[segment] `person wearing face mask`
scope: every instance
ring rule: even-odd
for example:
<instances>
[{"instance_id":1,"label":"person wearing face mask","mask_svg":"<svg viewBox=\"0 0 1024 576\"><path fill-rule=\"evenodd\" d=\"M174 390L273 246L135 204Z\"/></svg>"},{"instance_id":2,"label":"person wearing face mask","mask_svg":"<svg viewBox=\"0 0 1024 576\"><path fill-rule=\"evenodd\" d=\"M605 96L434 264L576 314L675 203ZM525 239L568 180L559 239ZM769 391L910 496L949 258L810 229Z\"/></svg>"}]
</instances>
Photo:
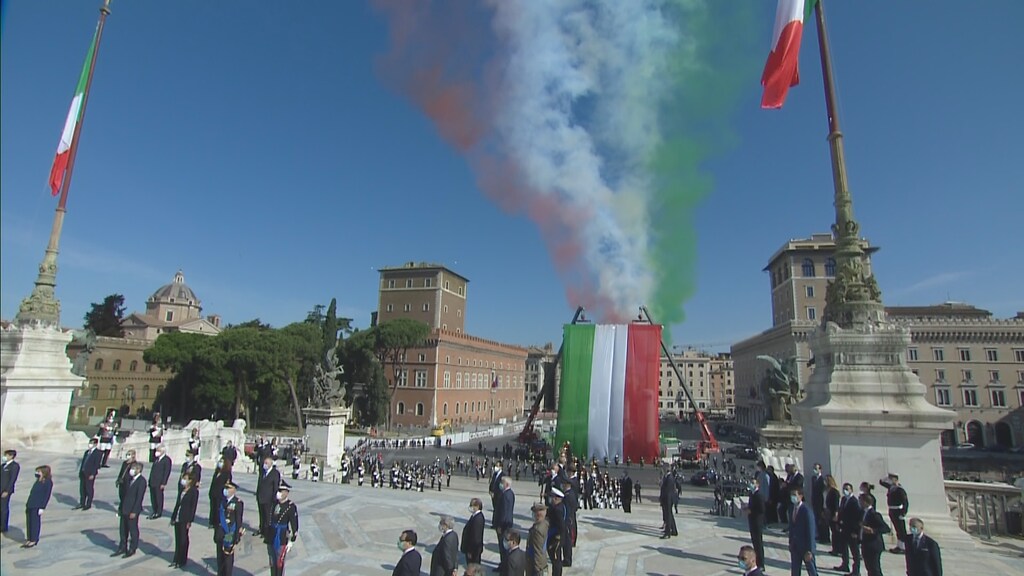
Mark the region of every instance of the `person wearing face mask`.
<instances>
[{"instance_id":1,"label":"person wearing face mask","mask_svg":"<svg viewBox=\"0 0 1024 576\"><path fill-rule=\"evenodd\" d=\"M884 549L883 535L891 531L890 527L886 524L881 514L875 510L876 500L871 494L862 494L859 498L863 512L859 538L864 565L868 576L882 576L881 555Z\"/></svg>"},{"instance_id":2,"label":"person wearing face mask","mask_svg":"<svg viewBox=\"0 0 1024 576\"><path fill-rule=\"evenodd\" d=\"M259 535L269 538L269 519L276 500L276 495L281 484L281 475L274 465L272 457L268 456L263 459L263 464L258 476L256 495L259 517L259 529L252 534Z\"/></svg>"},{"instance_id":3,"label":"person wearing face mask","mask_svg":"<svg viewBox=\"0 0 1024 576\"><path fill-rule=\"evenodd\" d=\"M299 524L299 513L297 507L290 499L291 486L282 480L276 495L276 504L273 508L269 520L269 535L266 539L270 564L271 576L284 576L285 562L287 554L292 548L298 536Z\"/></svg>"},{"instance_id":4,"label":"person wearing face mask","mask_svg":"<svg viewBox=\"0 0 1024 576\"><path fill-rule=\"evenodd\" d=\"M540 503L532 505L531 510L533 514L534 522L528 533L528 541L526 553L527 557L527 576L547 576L548 560L546 546L549 530L549 524L547 520L547 507Z\"/></svg>"},{"instance_id":5,"label":"person wearing face mask","mask_svg":"<svg viewBox=\"0 0 1024 576\"><path fill-rule=\"evenodd\" d=\"M80 492L80 500L79 505L74 509L88 510L92 507L94 492L94 487L95 479L101 466L102 458L102 453L97 449L98 445L98 439L92 438L89 442L88 448L81 461L79 468Z\"/></svg>"},{"instance_id":6,"label":"person wearing face mask","mask_svg":"<svg viewBox=\"0 0 1024 576\"><path fill-rule=\"evenodd\" d=\"M31 488L26 505L26 527L27 531L26 540L22 546L24 548L31 548L37 545L40 537L42 516L51 496L53 485L50 466L45 465L35 468L35 481Z\"/></svg>"},{"instance_id":7,"label":"person wearing face mask","mask_svg":"<svg viewBox=\"0 0 1024 576\"><path fill-rule=\"evenodd\" d=\"M502 489L501 480L504 476L502 469L502 464L500 460L495 460L492 471L488 487L488 493L492 500L492 510L496 510L500 499L501 491Z\"/></svg>"},{"instance_id":8,"label":"person wearing face mask","mask_svg":"<svg viewBox=\"0 0 1024 576\"><path fill-rule=\"evenodd\" d=\"M243 533L242 527L244 508L244 502L236 497L237 486L231 482L227 482L223 490L221 499L218 509L218 515L214 533L214 541L217 553L217 576L232 576L233 572L235 551Z\"/></svg>"},{"instance_id":9,"label":"person wearing face mask","mask_svg":"<svg viewBox=\"0 0 1024 576\"><path fill-rule=\"evenodd\" d=\"M823 543L830 544L830 539L828 525L828 520L829 516L825 514L825 496L828 489L825 476L822 467L821 463L815 463L812 469L811 488L811 503L817 524L816 527L818 542Z\"/></svg>"},{"instance_id":10,"label":"person wearing face mask","mask_svg":"<svg viewBox=\"0 0 1024 576\"><path fill-rule=\"evenodd\" d=\"M171 516L171 523L174 527L175 543L175 550L171 567L185 569L188 561L189 531L197 509L199 495L196 482L192 476L186 474L181 477L178 498Z\"/></svg>"},{"instance_id":11,"label":"person wearing face mask","mask_svg":"<svg viewBox=\"0 0 1024 576\"><path fill-rule=\"evenodd\" d=\"M763 527L764 529L766 504L761 493L758 480L755 478L749 486L750 494L746 507L748 518L748 527L753 551L755 556L756 566L763 570L764 564Z\"/></svg>"},{"instance_id":12,"label":"person wearing face mask","mask_svg":"<svg viewBox=\"0 0 1024 576\"><path fill-rule=\"evenodd\" d=\"M191 477L194 485L198 488L201 484L202 474L202 467L198 460L198 452L194 452L190 449L185 456L185 461L182 465L179 477L179 497L183 485L182 481L186 475Z\"/></svg>"},{"instance_id":13,"label":"person wearing face mask","mask_svg":"<svg viewBox=\"0 0 1024 576\"><path fill-rule=\"evenodd\" d=\"M802 568L806 568L809 576L818 576L815 559L816 525L813 513L810 506L806 505L804 501L804 489L799 485L791 485L789 492L789 507L791 511L789 519L789 549L791 557L791 576L800 576Z\"/></svg>"},{"instance_id":14,"label":"person wearing face mask","mask_svg":"<svg viewBox=\"0 0 1024 576\"><path fill-rule=\"evenodd\" d=\"M162 443L162 437L164 430L164 425L160 412L154 412L152 418L152 423L148 430L149 433L150 463L156 462L156 452L158 448Z\"/></svg>"},{"instance_id":15,"label":"person wearing face mask","mask_svg":"<svg viewBox=\"0 0 1024 576\"><path fill-rule=\"evenodd\" d=\"M521 536L516 530L509 530L506 535L506 546L508 550L508 555L504 572L501 572L501 576L526 576L526 553L520 548L521 542Z\"/></svg>"},{"instance_id":16,"label":"person wearing face mask","mask_svg":"<svg viewBox=\"0 0 1024 576\"><path fill-rule=\"evenodd\" d=\"M942 576L942 565L940 547L936 541L924 533L924 522L918 518L910 518L909 523L910 532L905 540L907 560L907 576Z\"/></svg>"},{"instance_id":17,"label":"person wearing face mask","mask_svg":"<svg viewBox=\"0 0 1024 576\"><path fill-rule=\"evenodd\" d=\"M909 510L909 501L907 493L900 483L898 475L893 473L889 473L887 479L882 479L878 482L887 489L886 497L888 508L888 515L896 534L896 545L888 551L895 554L903 554L907 532L905 519Z\"/></svg>"},{"instance_id":18,"label":"person wearing face mask","mask_svg":"<svg viewBox=\"0 0 1024 576\"><path fill-rule=\"evenodd\" d=\"M148 519L157 519L162 517L164 506L164 492L166 485L170 479L172 464L170 457L166 453L166 447L162 445L158 445L154 452L154 460L152 464L149 480L149 487L152 512Z\"/></svg>"},{"instance_id":19,"label":"person wearing face mask","mask_svg":"<svg viewBox=\"0 0 1024 576\"><path fill-rule=\"evenodd\" d=\"M402 554L397 564L392 573L392 576L420 576L421 572L422 560L420 553L416 550L417 538L417 533L413 530L404 530L399 537L397 545Z\"/></svg>"},{"instance_id":20,"label":"person wearing face mask","mask_svg":"<svg viewBox=\"0 0 1024 576\"><path fill-rule=\"evenodd\" d=\"M754 548L750 546L742 546L739 551L737 558L737 566L742 570L745 576L763 576L762 568L757 563L757 557Z\"/></svg>"},{"instance_id":21,"label":"person wearing face mask","mask_svg":"<svg viewBox=\"0 0 1024 576\"><path fill-rule=\"evenodd\" d=\"M484 546L484 533L485 525L484 516L482 512L482 501L478 498L472 498L469 504L468 510L470 515L463 529L461 541L461 551L465 556L466 563L480 563Z\"/></svg>"},{"instance_id":22,"label":"person wearing face mask","mask_svg":"<svg viewBox=\"0 0 1024 576\"><path fill-rule=\"evenodd\" d=\"M0 469L0 533L7 533L9 522L9 510L10 498L14 492L17 479L20 472L20 465L16 461L17 451L10 449L3 452L3 463Z\"/></svg>"},{"instance_id":23,"label":"person wearing face mask","mask_svg":"<svg viewBox=\"0 0 1024 576\"><path fill-rule=\"evenodd\" d=\"M146 490L146 480L141 474L143 468L141 463L135 462L129 466L129 480L124 497L119 505L120 527L120 540L118 548L110 557L115 557L121 555L125 558L133 556L138 548L139 540L139 518L141 514Z\"/></svg>"},{"instance_id":24,"label":"person wearing face mask","mask_svg":"<svg viewBox=\"0 0 1024 576\"><path fill-rule=\"evenodd\" d=\"M122 463L119 472L115 481L115 486L118 490L119 502L123 500L128 486L131 479L129 473L130 467L136 460L136 452L133 450L128 450L126 454L126 458Z\"/></svg>"},{"instance_id":25,"label":"person wearing face mask","mask_svg":"<svg viewBox=\"0 0 1024 576\"><path fill-rule=\"evenodd\" d=\"M210 511L208 520L209 528L213 528L217 525L220 504L223 498L223 492L226 484L232 480L232 462L224 460L218 460L209 489L208 494L210 505Z\"/></svg>"},{"instance_id":26,"label":"person wearing face mask","mask_svg":"<svg viewBox=\"0 0 1024 576\"><path fill-rule=\"evenodd\" d=\"M459 542L458 538L453 529L454 521L451 516L443 515L439 521L438 530L442 535L431 556L429 576L457 576Z\"/></svg>"},{"instance_id":27,"label":"person wearing face mask","mask_svg":"<svg viewBox=\"0 0 1024 576\"><path fill-rule=\"evenodd\" d=\"M844 483L838 511L837 522L838 526L837 537L837 548L842 559L842 564L832 569L854 576L860 576L861 557L859 539L861 524L863 515L858 498L853 492L853 486L849 483ZM849 563L851 555L853 559L853 566L851 570Z\"/></svg>"}]
</instances>

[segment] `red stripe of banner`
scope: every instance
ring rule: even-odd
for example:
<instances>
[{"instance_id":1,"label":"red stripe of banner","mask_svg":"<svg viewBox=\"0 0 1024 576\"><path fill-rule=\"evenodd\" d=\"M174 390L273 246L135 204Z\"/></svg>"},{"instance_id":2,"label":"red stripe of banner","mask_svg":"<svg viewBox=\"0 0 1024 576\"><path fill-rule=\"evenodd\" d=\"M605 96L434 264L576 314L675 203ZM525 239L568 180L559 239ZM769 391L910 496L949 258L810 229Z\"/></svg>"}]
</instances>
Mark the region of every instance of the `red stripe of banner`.
<instances>
[{"instance_id":1,"label":"red stripe of banner","mask_svg":"<svg viewBox=\"0 0 1024 576\"><path fill-rule=\"evenodd\" d=\"M642 456L648 463L657 457L659 448L658 390L659 380L661 335L662 329L661 325L630 324L627 351L624 404L624 455L636 463Z\"/></svg>"}]
</instances>

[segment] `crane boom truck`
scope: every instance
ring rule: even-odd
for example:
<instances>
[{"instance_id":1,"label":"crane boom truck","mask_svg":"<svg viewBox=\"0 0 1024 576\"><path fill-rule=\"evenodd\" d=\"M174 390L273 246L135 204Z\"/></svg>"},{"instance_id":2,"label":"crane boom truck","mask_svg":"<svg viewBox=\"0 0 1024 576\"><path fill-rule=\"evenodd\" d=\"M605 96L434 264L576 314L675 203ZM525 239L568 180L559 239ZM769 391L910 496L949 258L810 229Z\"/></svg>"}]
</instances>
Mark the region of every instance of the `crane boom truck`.
<instances>
[{"instance_id":1,"label":"crane boom truck","mask_svg":"<svg viewBox=\"0 0 1024 576\"><path fill-rule=\"evenodd\" d=\"M546 391L547 378L542 382L523 429L519 435L519 442L525 444L530 444L537 440L538 436L534 429L534 422L538 413ZM577 308L572 319L571 324L575 324L580 321L585 309L581 306ZM564 342L559 348L554 361L556 371L563 355Z\"/></svg>"},{"instance_id":2,"label":"crane boom truck","mask_svg":"<svg viewBox=\"0 0 1024 576\"><path fill-rule=\"evenodd\" d=\"M665 355L679 382L683 389L699 425L702 439L697 444L697 459L703 459L709 454L720 452L719 444L712 431L704 414L699 408L683 376L670 351L662 338L661 343L662 351ZM654 325L654 323L646 306L640 306L641 318Z\"/></svg>"}]
</instances>

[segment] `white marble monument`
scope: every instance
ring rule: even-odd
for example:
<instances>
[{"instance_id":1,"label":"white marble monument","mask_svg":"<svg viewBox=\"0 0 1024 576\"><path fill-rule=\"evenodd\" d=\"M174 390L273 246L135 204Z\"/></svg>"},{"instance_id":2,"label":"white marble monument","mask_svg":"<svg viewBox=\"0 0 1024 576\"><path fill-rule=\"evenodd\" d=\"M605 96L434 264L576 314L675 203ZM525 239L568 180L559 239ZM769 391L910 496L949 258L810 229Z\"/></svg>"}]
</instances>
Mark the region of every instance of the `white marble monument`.
<instances>
[{"instance_id":1,"label":"white marble monument","mask_svg":"<svg viewBox=\"0 0 1024 576\"><path fill-rule=\"evenodd\" d=\"M316 408L303 408L306 424L306 431L310 453L320 459L324 466L337 467L345 449L345 434L346 426L351 417L351 409L342 407Z\"/></svg>"},{"instance_id":2,"label":"white marble monument","mask_svg":"<svg viewBox=\"0 0 1024 576\"><path fill-rule=\"evenodd\" d=\"M19 447L70 453L84 447L88 440L85 434L66 430L72 394L81 387L85 379L70 372L72 364L65 352L72 335L50 324L30 322L11 325L0 330L0 436L5 447Z\"/></svg>"}]
</instances>

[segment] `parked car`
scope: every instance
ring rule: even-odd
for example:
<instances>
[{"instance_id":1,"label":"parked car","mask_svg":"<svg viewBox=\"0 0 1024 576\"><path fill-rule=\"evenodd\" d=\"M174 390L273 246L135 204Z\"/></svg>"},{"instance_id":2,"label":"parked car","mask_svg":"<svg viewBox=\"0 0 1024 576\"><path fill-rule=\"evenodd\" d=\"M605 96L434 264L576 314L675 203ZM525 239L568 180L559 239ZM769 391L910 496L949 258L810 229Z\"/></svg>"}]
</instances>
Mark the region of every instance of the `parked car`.
<instances>
[{"instance_id":1,"label":"parked car","mask_svg":"<svg viewBox=\"0 0 1024 576\"><path fill-rule=\"evenodd\" d=\"M701 471L692 475L690 479L690 483L695 486L708 486L716 481L717 477L716 473L711 470L706 471Z\"/></svg>"}]
</instances>

